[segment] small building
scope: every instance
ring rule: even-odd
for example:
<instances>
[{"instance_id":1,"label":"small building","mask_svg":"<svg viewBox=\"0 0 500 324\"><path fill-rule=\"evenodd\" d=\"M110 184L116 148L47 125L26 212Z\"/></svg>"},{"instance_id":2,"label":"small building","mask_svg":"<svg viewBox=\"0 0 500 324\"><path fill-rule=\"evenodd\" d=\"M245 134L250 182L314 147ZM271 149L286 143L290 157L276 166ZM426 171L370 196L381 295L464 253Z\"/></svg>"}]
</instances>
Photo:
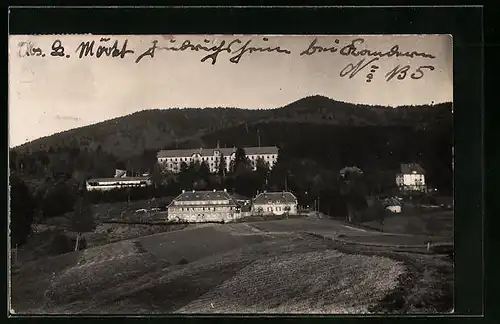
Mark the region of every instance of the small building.
<instances>
[{"instance_id":1,"label":"small building","mask_svg":"<svg viewBox=\"0 0 500 324\"><path fill-rule=\"evenodd\" d=\"M240 217L239 207L234 198L229 195L226 190L200 191L184 191L171 202L168 207L168 221L201 222L228 222Z\"/></svg>"},{"instance_id":2,"label":"small building","mask_svg":"<svg viewBox=\"0 0 500 324\"><path fill-rule=\"evenodd\" d=\"M115 178L125 178L127 174L127 170L115 169Z\"/></svg>"},{"instance_id":3,"label":"small building","mask_svg":"<svg viewBox=\"0 0 500 324\"><path fill-rule=\"evenodd\" d=\"M86 187L87 191L108 191L116 189L129 188L142 188L147 187L152 185L152 180L148 177L117 177L113 178L102 178L90 179L86 181Z\"/></svg>"},{"instance_id":4,"label":"small building","mask_svg":"<svg viewBox=\"0 0 500 324\"><path fill-rule=\"evenodd\" d=\"M288 192L264 192L256 196L253 202L252 211L255 215L282 215L287 214L292 215L296 215L298 211L297 209L298 205L297 199L292 193Z\"/></svg>"},{"instance_id":5,"label":"small building","mask_svg":"<svg viewBox=\"0 0 500 324\"><path fill-rule=\"evenodd\" d=\"M406 163L400 165L400 173L397 174L396 179L396 183L399 188L401 192L405 193L412 192L426 192L425 171L419 164L415 163Z\"/></svg>"}]
</instances>

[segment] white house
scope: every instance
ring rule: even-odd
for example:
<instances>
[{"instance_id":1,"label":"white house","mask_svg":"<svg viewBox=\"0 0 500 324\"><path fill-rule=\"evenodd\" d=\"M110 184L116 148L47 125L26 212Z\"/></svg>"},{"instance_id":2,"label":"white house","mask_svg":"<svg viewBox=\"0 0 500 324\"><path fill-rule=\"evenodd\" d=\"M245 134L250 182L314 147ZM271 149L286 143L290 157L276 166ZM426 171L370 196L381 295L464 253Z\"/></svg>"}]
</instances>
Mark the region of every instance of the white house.
<instances>
[{"instance_id":1,"label":"white house","mask_svg":"<svg viewBox=\"0 0 500 324\"><path fill-rule=\"evenodd\" d=\"M215 173L219 168L221 159L224 159L226 171L230 171L230 164L235 158L237 148L219 148L207 149L201 148L199 149L160 150L157 154L157 162L167 170L176 173L180 172L182 162L188 164L195 162L206 163L211 173ZM256 169L258 159L261 159L268 164L270 169L277 163L278 153L278 149L275 145L268 147L248 147L244 148L246 156L250 162L254 170Z\"/></svg>"},{"instance_id":2,"label":"white house","mask_svg":"<svg viewBox=\"0 0 500 324\"><path fill-rule=\"evenodd\" d=\"M286 214L293 215L297 214L298 201L296 197L292 193L288 192L265 192L256 196L253 202L252 212L257 215L281 215Z\"/></svg>"},{"instance_id":3,"label":"white house","mask_svg":"<svg viewBox=\"0 0 500 324\"><path fill-rule=\"evenodd\" d=\"M425 171L419 164L415 163L407 163L405 164L401 164L400 169L401 167L400 173L397 174L396 179L396 183L402 192L408 192L413 191L426 192Z\"/></svg>"},{"instance_id":4,"label":"white house","mask_svg":"<svg viewBox=\"0 0 500 324\"><path fill-rule=\"evenodd\" d=\"M128 188L141 188L147 187L152 185L152 180L148 177L117 177L113 178L102 178L90 179L86 181L86 187L87 191L107 191L115 189Z\"/></svg>"},{"instance_id":5,"label":"white house","mask_svg":"<svg viewBox=\"0 0 500 324\"><path fill-rule=\"evenodd\" d=\"M219 191L215 190L211 191L184 191L172 201L168 207L168 221L174 221L197 222L225 222L233 220L240 217L239 207L234 198L229 195L226 190Z\"/></svg>"}]
</instances>

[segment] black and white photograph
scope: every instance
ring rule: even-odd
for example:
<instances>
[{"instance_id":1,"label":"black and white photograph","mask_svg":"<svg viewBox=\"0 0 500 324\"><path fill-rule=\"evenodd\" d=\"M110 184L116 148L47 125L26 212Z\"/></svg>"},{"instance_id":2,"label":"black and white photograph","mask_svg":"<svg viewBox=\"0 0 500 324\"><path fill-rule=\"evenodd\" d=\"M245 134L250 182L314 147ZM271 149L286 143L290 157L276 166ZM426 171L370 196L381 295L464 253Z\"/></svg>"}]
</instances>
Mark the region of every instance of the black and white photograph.
<instances>
[{"instance_id":1,"label":"black and white photograph","mask_svg":"<svg viewBox=\"0 0 500 324\"><path fill-rule=\"evenodd\" d=\"M454 310L454 239L453 36L446 34L354 35L191 34L147 35L46 34L8 36L8 118L9 162L8 299L10 314L21 315L316 314L452 314Z\"/></svg>"}]
</instances>

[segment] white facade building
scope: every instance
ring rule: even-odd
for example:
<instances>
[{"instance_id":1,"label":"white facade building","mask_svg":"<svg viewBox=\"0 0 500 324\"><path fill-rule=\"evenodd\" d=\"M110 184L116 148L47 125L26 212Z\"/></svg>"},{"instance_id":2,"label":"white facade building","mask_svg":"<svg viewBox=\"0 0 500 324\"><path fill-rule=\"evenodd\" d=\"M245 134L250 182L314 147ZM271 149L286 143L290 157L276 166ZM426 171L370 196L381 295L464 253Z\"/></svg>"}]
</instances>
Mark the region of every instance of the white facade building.
<instances>
[{"instance_id":1,"label":"white facade building","mask_svg":"<svg viewBox=\"0 0 500 324\"><path fill-rule=\"evenodd\" d=\"M231 163L235 158L237 148L223 148L205 149L201 148L199 149L160 150L157 154L157 159L159 164L169 171L176 173L180 172L182 163L186 163L188 165L194 162L205 163L208 167L211 173L217 172L222 158L224 160L226 172L229 172ZM256 169L258 159L261 159L268 164L271 170L277 162L278 154L278 149L275 145L270 147L250 147L244 148L247 159L249 160L254 170Z\"/></svg>"},{"instance_id":2,"label":"white facade building","mask_svg":"<svg viewBox=\"0 0 500 324\"><path fill-rule=\"evenodd\" d=\"M199 222L228 222L240 217L240 208L232 196L228 194L226 190L220 191L215 190L211 191L183 191L179 196L174 199L168 207L168 221Z\"/></svg>"},{"instance_id":3,"label":"white facade building","mask_svg":"<svg viewBox=\"0 0 500 324\"><path fill-rule=\"evenodd\" d=\"M419 164L415 163L409 163L407 164L401 164L401 171L396 177L396 183L401 191L405 192L412 191L426 192L425 172L423 168Z\"/></svg>"},{"instance_id":4,"label":"white facade building","mask_svg":"<svg viewBox=\"0 0 500 324\"><path fill-rule=\"evenodd\" d=\"M298 211L298 202L296 197L292 193L288 192L266 192L260 194L256 196L253 202L252 208L252 212L256 215L282 215L287 214L292 215L296 215Z\"/></svg>"},{"instance_id":5,"label":"white facade building","mask_svg":"<svg viewBox=\"0 0 500 324\"><path fill-rule=\"evenodd\" d=\"M118 177L114 178L106 178L90 179L86 181L86 187L87 191L107 191L116 189L127 188L134 188L147 187L152 185L152 180L148 177Z\"/></svg>"}]
</instances>

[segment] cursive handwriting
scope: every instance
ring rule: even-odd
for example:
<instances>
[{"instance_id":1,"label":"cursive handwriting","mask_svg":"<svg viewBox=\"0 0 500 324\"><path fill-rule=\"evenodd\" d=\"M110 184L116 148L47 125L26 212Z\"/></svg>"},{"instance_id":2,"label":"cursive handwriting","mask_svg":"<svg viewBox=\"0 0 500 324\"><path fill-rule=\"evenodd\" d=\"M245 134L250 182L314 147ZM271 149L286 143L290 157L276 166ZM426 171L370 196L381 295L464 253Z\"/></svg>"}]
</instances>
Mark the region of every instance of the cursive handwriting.
<instances>
[{"instance_id":1,"label":"cursive handwriting","mask_svg":"<svg viewBox=\"0 0 500 324\"><path fill-rule=\"evenodd\" d=\"M340 72L339 76L343 78L347 76L351 79L357 75L361 71L368 67L370 64L370 69L366 76L366 82L370 83L374 78L376 76L376 72L380 69L380 66L373 63L380 59L376 57L366 62L367 58L362 58L359 62L355 63L350 63L345 66ZM385 74L385 81L388 82L395 78L399 80L403 80L409 75L411 79L416 80L420 79L424 77L424 71L428 70L432 71L435 70L435 67L431 65L423 65L416 68L411 74L412 68L409 64L402 67L398 65L391 70Z\"/></svg>"},{"instance_id":2,"label":"cursive handwriting","mask_svg":"<svg viewBox=\"0 0 500 324\"><path fill-rule=\"evenodd\" d=\"M256 52L263 52L268 53L275 52L281 54L291 54L291 50L284 49L279 46L273 47L269 47L250 46L252 40L249 40L239 47L234 50L234 46L244 43L238 38L228 43L223 39L220 44L211 46L198 43L194 44L189 40L185 40L178 46L158 46L158 41L154 39L152 46L136 58L136 63L139 63L144 57L148 56L154 59L155 52L158 50L175 51L184 51L188 50L192 51L211 52L211 53L201 58L201 63L211 59L212 65L216 64L219 54L224 53L235 54L229 58L230 63L239 63L244 54L248 53L249 54ZM175 43L176 39L170 39L170 43ZM205 38L204 43L207 44L211 42ZM262 38L264 42L269 40L266 38Z\"/></svg>"},{"instance_id":3,"label":"cursive handwriting","mask_svg":"<svg viewBox=\"0 0 500 324\"><path fill-rule=\"evenodd\" d=\"M309 44L308 48L300 53L301 56L305 55L309 56L318 53L338 53L343 56L352 56L356 57L361 56L377 57L381 58L386 57L406 57L411 58L420 57L434 59L434 55L423 52L412 51L410 52L402 52L397 44L392 47L387 51L378 51L367 49L358 49L358 46L366 41L362 38L357 38L351 41L351 43L340 48L335 45L327 47L316 45L318 41L316 38ZM336 39L333 43L338 44L340 40Z\"/></svg>"},{"instance_id":4,"label":"cursive handwriting","mask_svg":"<svg viewBox=\"0 0 500 324\"><path fill-rule=\"evenodd\" d=\"M95 41L90 42L86 41L80 43L75 52L77 53L79 58L90 56L95 56L99 59L103 54L107 57L119 57L123 59L127 54L133 54L135 51L127 49L128 40L125 40L120 49L118 40L115 40L113 44L104 44L110 40L110 38L101 38L100 41L102 43L97 46Z\"/></svg>"},{"instance_id":5,"label":"cursive handwriting","mask_svg":"<svg viewBox=\"0 0 500 324\"><path fill-rule=\"evenodd\" d=\"M22 41L21 43L20 41L18 45L19 49L19 57L34 56L45 56L42 52L41 48L34 46L36 45L29 41Z\"/></svg>"}]
</instances>

